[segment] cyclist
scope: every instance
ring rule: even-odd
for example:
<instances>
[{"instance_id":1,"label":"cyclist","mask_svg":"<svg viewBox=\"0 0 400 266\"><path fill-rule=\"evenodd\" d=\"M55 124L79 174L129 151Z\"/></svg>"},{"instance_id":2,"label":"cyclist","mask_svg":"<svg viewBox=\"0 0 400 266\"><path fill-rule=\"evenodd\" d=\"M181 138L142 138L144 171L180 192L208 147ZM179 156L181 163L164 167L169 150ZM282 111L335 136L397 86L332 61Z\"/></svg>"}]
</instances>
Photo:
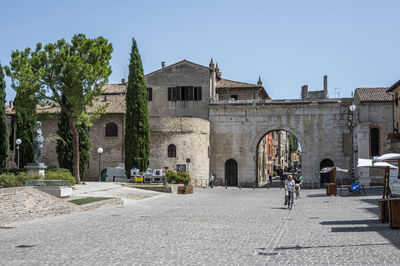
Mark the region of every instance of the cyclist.
<instances>
[{"instance_id":1,"label":"cyclist","mask_svg":"<svg viewBox=\"0 0 400 266\"><path fill-rule=\"evenodd\" d=\"M285 180L285 205L289 204L288 203L289 198L290 198L290 202L293 206L293 194L295 187L295 181L293 179L292 175L288 175L288 179Z\"/></svg>"}]
</instances>

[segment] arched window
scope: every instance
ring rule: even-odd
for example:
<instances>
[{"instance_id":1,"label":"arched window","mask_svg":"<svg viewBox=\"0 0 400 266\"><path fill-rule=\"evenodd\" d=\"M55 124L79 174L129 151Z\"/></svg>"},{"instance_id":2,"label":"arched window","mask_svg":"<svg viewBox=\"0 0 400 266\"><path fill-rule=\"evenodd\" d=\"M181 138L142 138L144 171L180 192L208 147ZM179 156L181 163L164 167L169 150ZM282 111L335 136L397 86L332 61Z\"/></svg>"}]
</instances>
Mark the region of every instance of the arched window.
<instances>
[{"instance_id":1,"label":"arched window","mask_svg":"<svg viewBox=\"0 0 400 266\"><path fill-rule=\"evenodd\" d=\"M379 146L380 140L380 132L379 128L371 128L370 131L370 155L371 157L380 155L380 144Z\"/></svg>"},{"instance_id":2,"label":"arched window","mask_svg":"<svg viewBox=\"0 0 400 266\"><path fill-rule=\"evenodd\" d=\"M176 157L176 146L172 144L171 143L168 147L168 157Z\"/></svg>"},{"instance_id":3,"label":"arched window","mask_svg":"<svg viewBox=\"0 0 400 266\"><path fill-rule=\"evenodd\" d=\"M105 136L108 137L114 137L118 136L118 126L114 123L109 123L106 125L105 132Z\"/></svg>"}]
</instances>

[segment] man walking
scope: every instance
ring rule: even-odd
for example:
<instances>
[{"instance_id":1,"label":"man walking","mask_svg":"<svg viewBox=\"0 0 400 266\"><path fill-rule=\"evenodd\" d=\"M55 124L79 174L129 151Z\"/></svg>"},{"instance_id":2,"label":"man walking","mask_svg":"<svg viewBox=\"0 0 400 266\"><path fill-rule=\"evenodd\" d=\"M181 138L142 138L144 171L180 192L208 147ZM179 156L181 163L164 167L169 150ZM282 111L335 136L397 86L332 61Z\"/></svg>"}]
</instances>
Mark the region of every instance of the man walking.
<instances>
[{"instance_id":1,"label":"man walking","mask_svg":"<svg viewBox=\"0 0 400 266\"><path fill-rule=\"evenodd\" d=\"M210 187L213 188L213 185L214 177L212 173L210 173L209 182Z\"/></svg>"},{"instance_id":2,"label":"man walking","mask_svg":"<svg viewBox=\"0 0 400 266\"><path fill-rule=\"evenodd\" d=\"M273 177L271 172L269 175L269 188L273 187L272 186L272 183Z\"/></svg>"}]
</instances>

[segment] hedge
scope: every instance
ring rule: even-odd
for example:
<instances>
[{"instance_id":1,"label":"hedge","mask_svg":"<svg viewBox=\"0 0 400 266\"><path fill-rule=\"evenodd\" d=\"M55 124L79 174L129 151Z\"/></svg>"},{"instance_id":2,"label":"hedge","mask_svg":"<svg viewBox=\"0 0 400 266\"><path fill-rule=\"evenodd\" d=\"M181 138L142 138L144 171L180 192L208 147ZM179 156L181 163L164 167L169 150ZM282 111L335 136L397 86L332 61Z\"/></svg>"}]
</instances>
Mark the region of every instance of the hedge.
<instances>
[{"instance_id":1,"label":"hedge","mask_svg":"<svg viewBox=\"0 0 400 266\"><path fill-rule=\"evenodd\" d=\"M3 171L0 175L0 187L15 187L24 186L26 180L35 180L39 179L52 180L70 180L70 185L75 185L76 181L69 171L65 169L52 169L51 171L46 171L44 179L42 176L34 174L28 175L23 171L15 171L16 173L10 173L13 171L7 172ZM6 169L1 169L4 170Z\"/></svg>"}]
</instances>

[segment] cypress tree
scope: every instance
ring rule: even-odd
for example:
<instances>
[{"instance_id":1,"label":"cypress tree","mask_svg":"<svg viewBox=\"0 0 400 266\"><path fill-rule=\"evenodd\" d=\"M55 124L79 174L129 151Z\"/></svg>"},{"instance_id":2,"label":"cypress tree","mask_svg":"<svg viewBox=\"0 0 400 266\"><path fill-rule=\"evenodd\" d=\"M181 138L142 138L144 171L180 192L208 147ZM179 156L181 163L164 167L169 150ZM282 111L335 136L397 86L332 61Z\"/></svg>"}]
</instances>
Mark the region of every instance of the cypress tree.
<instances>
[{"instance_id":1,"label":"cypress tree","mask_svg":"<svg viewBox=\"0 0 400 266\"><path fill-rule=\"evenodd\" d=\"M0 103L2 103L0 107L0 168L6 168L8 164L8 141L6 121L5 100L6 95L5 90L6 85L4 79L4 73L2 67L0 63Z\"/></svg>"},{"instance_id":2,"label":"cypress tree","mask_svg":"<svg viewBox=\"0 0 400 266\"><path fill-rule=\"evenodd\" d=\"M58 124L58 128L57 133L60 138L57 141L56 150L58 157L59 167L69 169L72 173L73 169L73 152L71 148L72 146L72 132L69 125L67 116L65 112L61 112ZM79 169L80 175L83 179L83 177L88 165L90 144L89 137L89 127L83 124L77 125L79 135Z\"/></svg>"},{"instance_id":3,"label":"cypress tree","mask_svg":"<svg viewBox=\"0 0 400 266\"><path fill-rule=\"evenodd\" d=\"M33 162L33 143L34 135L33 131L36 121L37 116L36 109L36 102L34 95L27 90L22 90L17 92L14 102L14 108L16 115L16 139L20 138L22 142L19 146L19 154L20 158L19 162L19 167L22 168L29 163ZM17 158L18 154L16 151L14 159L17 164Z\"/></svg>"},{"instance_id":4,"label":"cypress tree","mask_svg":"<svg viewBox=\"0 0 400 266\"><path fill-rule=\"evenodd\" d=\"M142 171L146 170L149 164L150 140L148 116L148 94L145 82L142 63L136 42L134 38L132 38L132 45L130 57L128 82L126 96L126 116L125 139L125 167L128 175L131 168L136 167Z\"/></svg>"}]
</instances>

